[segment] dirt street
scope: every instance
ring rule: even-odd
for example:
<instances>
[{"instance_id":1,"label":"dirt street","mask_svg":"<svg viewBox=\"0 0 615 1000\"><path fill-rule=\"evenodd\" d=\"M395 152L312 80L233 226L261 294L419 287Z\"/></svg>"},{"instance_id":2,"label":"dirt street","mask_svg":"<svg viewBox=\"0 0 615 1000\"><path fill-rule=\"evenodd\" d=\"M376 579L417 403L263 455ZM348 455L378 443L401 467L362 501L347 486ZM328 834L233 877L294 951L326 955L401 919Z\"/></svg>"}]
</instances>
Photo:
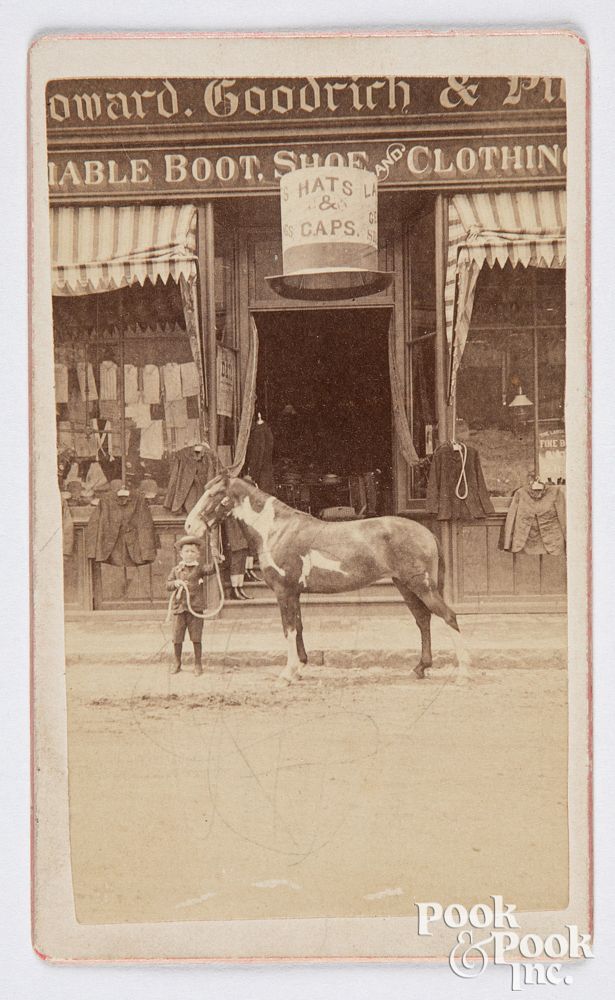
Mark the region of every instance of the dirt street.
<instances>
[{"instance_id":1,"label":"dirt street","mask_svg":"<svg viewBox=\"0 0 615 1000\"><path fill-rule=\"evenodd\" d=\"M152 921L269 917L413 915L415 900L473 903L499 892L522 909L556 909L565 906L567 894L567 678L565 669L534 667L478 669L467 686L455 682L453 666L439 666L421 683L406 669L309 667L302 682L290 688L277 686L268 669L210 669L200 679L187 672L169 678L164 664L76 664L67 667L69 730L71 836L77 917L81 922Z\"/></svg>"}]
</instances>

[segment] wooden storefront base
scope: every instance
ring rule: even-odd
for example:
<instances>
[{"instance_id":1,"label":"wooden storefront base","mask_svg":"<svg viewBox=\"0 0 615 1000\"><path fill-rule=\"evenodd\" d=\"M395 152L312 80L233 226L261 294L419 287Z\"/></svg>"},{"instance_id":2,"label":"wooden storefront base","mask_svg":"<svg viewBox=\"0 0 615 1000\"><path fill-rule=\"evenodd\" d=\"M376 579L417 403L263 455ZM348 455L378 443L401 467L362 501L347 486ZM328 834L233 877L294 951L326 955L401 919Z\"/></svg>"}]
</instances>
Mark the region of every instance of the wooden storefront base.
<instances>
[{"instance_id":1,"label":"wooden storefront base","mask_svg":"<svg viewBox=\"0 0 615 1000\"><path fill-rule=\"evenodd\" d=\"M85 556L85 530L89 516L90 508L71 508L75 529L75 538L72 555L64 557L64 582L65 608L67 613L97 610L159 610L166 607L169 595L166 590L166 580L170 570L178 562L178 554L173 544L184 534L184 516L172 515L161 507L152 507L152 514L160 542L155 561L151 564L135 567L117 567L106 564L96 564Z\"/></svg>"},{"instance_id":2,"label":"wooden storefront base","mask_svg":"<svg viewBox=\"0 0 615 1000\"><path fill-rule=\"evenodd\" d=\"M454 524L435 524L431 516L418 508L405 513L439 533L445 554L447 599L458 613L534 613L566 612L566 556L513 554L500 548L506 514L505 509L477 521ZM167 607L166 577L178 558L174 543L184 532L184 517L172 515L161 507L153 507L152 512L160 543L155 562L150 565L124 568L94 563L85 556L85 530L90 508L73 508L75 538L72 555L64 557L64 583L65 609L68 616L94 610L132 612L160 611Z\"/></svg>"}]
</instances>

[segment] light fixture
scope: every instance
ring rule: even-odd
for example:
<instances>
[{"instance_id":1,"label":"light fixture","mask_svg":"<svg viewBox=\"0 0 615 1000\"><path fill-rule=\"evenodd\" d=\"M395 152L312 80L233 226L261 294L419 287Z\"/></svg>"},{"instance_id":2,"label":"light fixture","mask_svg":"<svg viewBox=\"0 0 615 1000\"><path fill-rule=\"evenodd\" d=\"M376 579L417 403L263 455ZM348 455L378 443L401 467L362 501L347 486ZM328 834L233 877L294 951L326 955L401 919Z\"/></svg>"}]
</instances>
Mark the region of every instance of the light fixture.
<instances>
[{"instance_id":1,"label":"light fixture","mask_svg":"<svg viewBox=\"0 0 615 1000\"><path fill-rule=\"evenodd\" d=\"M509 403L509 407L530 407L534 405L524 392L520 385L517 389L517 393L513 400Z\"/></svg>"}]
</instances>

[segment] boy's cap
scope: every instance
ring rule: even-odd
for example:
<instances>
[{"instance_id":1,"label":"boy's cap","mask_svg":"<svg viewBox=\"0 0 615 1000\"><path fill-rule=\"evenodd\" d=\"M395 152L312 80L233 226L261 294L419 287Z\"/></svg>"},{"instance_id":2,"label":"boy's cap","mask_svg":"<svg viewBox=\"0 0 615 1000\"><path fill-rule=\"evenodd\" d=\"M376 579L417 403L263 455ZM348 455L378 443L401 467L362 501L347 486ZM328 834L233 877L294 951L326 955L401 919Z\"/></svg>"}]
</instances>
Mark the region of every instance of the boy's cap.
<instances>
[{"instance_id":1,"label":"boy's cap","mask_svg":"<svg viewBox=\"0 0 615 1000\"><path fill-rule=\"evenodd\" d=\"M187 535L179 539L175 544L178 549L185 545L194 545L203 546L204 542L200 537Z\"/></svg>"}]
</instances>

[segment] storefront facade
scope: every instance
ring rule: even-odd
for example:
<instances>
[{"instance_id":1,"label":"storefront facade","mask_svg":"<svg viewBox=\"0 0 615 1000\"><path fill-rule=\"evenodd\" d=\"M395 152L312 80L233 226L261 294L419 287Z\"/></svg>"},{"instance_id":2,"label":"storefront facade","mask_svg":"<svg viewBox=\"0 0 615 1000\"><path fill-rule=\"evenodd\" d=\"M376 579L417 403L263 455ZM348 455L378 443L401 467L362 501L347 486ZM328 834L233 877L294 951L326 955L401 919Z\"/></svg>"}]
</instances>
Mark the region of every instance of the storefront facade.
<instances>
[{"instance_id":1,"label":"storefront facade","mask_svg":"<svg viewBox=\"0 0 615 1000\"><path fill-rule=\"evenodd\" d=\"M561 610L565 609L565 553L530 554L503 549L502 538L512 494L534 475L561 487L565 481L564 369L565 347L565 96L562 82L551 78L439 79L80 80L51 82L47 89L50 192L59 447L70 467L61 482L74 531L65 556L66 610L151 608L165 604L164 581L185 514L167 503L175 456L203 440L228 465L251 419L244 403L253 394L277 441L276 490L281 499L313 513L333 504L368 507L368 513L406 513L437 529L445 549L451 599L460 611ZM265 279L282 269L279 179L295 168L345 166L365 168L377 175L379 269L393 274L385 290L355 299L304 301L281 297ZM160 543L153 563L132 566L98 564L88 556L86 532L99 483L91 466L98 465L107 481L145 491ZM426 497L433 449L460 434L478 450L495 512L467 521L437 521ZM116 372L115 390L102 386L103 373Z\"/></svg>"}]
</instances>

